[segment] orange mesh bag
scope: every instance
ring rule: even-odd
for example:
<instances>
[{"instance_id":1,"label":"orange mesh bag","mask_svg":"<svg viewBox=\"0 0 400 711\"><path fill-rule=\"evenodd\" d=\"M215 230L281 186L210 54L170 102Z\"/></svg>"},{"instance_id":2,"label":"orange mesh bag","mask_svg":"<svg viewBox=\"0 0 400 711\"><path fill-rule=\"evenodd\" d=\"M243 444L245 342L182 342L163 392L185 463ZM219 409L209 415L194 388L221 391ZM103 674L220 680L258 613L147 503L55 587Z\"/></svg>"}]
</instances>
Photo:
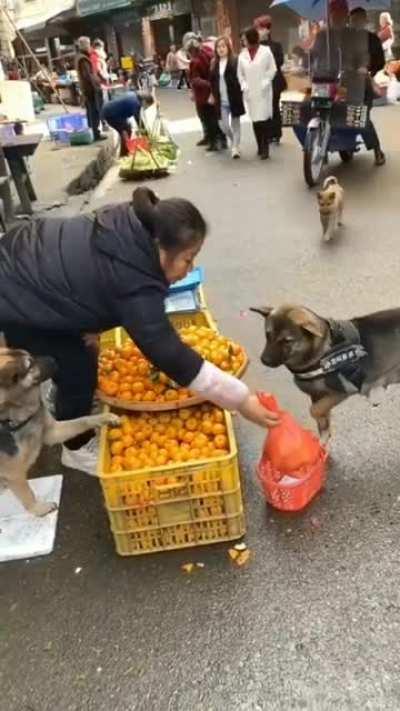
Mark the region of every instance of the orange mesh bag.
<instances>
[{"instance_id":1,"label":"orange mesh bag","mask_svg":"<svg viewBox=\"0 0 400 711\"><path fill-rule=\"evenodd\" d=\"M264 444L262 456L257 468L257 473L267 501L276 508L285 511L298 511L304 508L323 487L325 483L326 475L327 452L318 439L312 432L301 427L290 413L280 409L277 401L274 396L261 392L258 396L261 404L271 411L279 413L280 417L280 424L270 430Z\"/></svg>"}]
</instances>

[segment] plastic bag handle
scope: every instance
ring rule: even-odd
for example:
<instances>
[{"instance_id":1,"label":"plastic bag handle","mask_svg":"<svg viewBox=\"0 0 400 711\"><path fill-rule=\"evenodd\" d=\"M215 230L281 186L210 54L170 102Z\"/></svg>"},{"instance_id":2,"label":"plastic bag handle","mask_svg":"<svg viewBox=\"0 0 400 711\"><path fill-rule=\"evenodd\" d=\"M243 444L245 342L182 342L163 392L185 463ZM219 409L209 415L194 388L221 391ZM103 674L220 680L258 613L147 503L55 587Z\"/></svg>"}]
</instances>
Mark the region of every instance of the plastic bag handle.
<instances>
[{"instance_id":1,"label":"plastic bag handle","mask_svg":"<svg viewBox=\"0 0 400 711\"><path fill-rule=\"evenodd\" d=\"M279 413L280 409L279 404L275 396L270 393L262 392L257 392L257 396L261 405L262 405L267 409L273 412Z\"/></svg>"}]
</instances>

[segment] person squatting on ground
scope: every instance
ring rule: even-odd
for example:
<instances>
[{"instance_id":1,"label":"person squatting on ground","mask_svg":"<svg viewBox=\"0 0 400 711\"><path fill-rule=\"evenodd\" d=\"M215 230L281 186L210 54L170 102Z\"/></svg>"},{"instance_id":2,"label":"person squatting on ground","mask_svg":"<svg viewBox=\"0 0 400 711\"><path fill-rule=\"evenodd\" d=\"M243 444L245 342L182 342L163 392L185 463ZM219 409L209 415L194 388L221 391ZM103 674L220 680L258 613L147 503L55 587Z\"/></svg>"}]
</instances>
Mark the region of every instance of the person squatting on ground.
<instances>
[{"instance_id":1,"label":"person squatting on ground","mask_svg":"<svg viewBox=\"0 0 400 711\"><path fill-rule=\"evenodd\" d=\"M139 127L142 108L146 109L154 103L154 99L151 93L142 91L134 92L130 91L106 103L103 107L101 114L101 120L105 122L119 133L121 141L121 155L127 155L128 152L126 144L126 140L130 138L132 134L132 127L130 119L134 118Z\"/></svg>"}]
</instances>

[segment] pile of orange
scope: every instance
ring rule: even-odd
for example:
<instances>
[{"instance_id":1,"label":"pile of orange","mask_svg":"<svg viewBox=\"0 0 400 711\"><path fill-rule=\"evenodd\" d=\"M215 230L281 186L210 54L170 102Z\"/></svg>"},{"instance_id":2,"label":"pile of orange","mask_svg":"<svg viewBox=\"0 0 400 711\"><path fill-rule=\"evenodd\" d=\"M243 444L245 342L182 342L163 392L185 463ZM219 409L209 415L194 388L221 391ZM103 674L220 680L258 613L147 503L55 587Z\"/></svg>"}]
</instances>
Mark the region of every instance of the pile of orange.
<instances>
[{"instance_id":1,"label":"pile of orange","mask_svg":"<svg viewBox=\"0 0 400 711\"><path fill-rule=\"evenodd\" d=\"M131 471L217 458L229 454L229 442L224 414L219 408L206 404L192 408L186 408L170 413L144 413L122 416L120 427L109 428L107 435L111 456L109 472Z\"/></svg>"},{"instance_id":2,"label":"pile of orange","mask_svg":"<svg viewBox=\"0 0 400 711\"><path fill-rule=\"evenodd\" d=\"M99 359L99 374L98 385L101 392L110 397L129 403L170 403L187 400L192 395L188 389L178 387L164 374L154 369L131 340L127 340L122 347L108 348L101 351ZM223 370L232 374L238 374L246 361L245 351L240 345L225 338L212 329L205 327L198 327L193 325L179 330L181 338L184 342L195 349L204 359L208 360Z\"/></svg>"}]
</instances>

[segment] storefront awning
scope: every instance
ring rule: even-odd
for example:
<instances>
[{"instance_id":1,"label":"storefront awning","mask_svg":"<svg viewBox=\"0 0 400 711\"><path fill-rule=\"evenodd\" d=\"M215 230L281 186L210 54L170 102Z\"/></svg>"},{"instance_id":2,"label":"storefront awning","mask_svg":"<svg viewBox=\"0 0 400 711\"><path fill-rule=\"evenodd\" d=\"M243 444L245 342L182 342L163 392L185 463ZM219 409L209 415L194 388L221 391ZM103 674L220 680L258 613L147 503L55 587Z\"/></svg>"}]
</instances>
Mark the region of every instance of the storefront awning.
<instances>
[{"instance_id":1,"label":"storefront awning","mask_svg":"<svg viewBox=\"0 0 400 711\"><path fill-rule=\"evenodd\" d=\"M23 4L24 10L20 13L19 18L17 15L16 25L19 30L32 31L44 28L48 22L63 13L74 9L76 4L76 0L58 0L56 8L42 12L37 12L28 15L29 7L29 3Z\"/></svg>"},{"instance_id":2,"label":"storefront awning","mask_svg":"<svg viewBox=\"0 0 400 711\"><path fill-rule=\"evenodd\" d=\"M120 8L132 6L131 0L78 0L78 5L77 7L79 16L84 16L101 13Z\"/></svg>"}]
</instances>

